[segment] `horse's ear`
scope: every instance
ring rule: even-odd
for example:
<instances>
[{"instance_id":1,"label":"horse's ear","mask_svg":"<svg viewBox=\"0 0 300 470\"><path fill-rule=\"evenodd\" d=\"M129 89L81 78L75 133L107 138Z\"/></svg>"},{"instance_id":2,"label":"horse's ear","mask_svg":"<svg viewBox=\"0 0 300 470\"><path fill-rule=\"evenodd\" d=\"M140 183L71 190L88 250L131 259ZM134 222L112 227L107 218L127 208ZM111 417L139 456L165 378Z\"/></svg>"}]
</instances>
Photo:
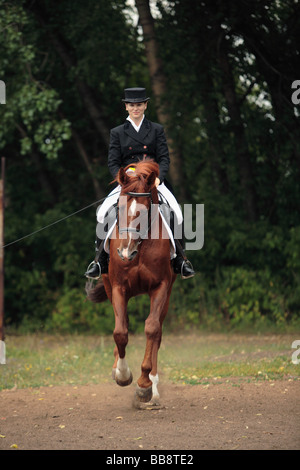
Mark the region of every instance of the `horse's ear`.
<instances>
[{"instance_id":1,"label":"horse's ear","mask_svg":"<svg viewBox=\"0 0 300 470\"><path fill-rule=\"evenodd\" d=\"M154 171L152 171L150 175L147 178L147 183L150 188L154 185L156 179L156 175Z\"/></svg>"},{"instance_id":2,"label":"horse's ear","mask_svg":"<svg viewBox=\"0 0 300 470\"><path fill-rule=\"evenodd\" d=\"M117 178L118 183L122 186L127 183L128 179L128 176L125 171L123 167L121 167L119 171L116 180Z\"/></svg>"}]
</instances>

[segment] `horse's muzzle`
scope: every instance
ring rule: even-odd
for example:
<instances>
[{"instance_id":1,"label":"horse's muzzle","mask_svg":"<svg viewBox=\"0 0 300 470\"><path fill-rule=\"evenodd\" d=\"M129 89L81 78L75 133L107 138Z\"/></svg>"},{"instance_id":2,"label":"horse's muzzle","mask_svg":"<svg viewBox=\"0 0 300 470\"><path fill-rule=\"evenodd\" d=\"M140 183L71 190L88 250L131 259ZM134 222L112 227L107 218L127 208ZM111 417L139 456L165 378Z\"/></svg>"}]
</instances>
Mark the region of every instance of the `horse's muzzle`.
<instances>
[{"instance_id":1,"label":"horse's muzzle","mask_svg":"<svg viewBox=\"0 0 300 470\"><path fill-rule=\"evenodd\" d=\"M135 250L130 253L128 253L128 249L123 249L122 251L119 247L117 250L118 254L123 261L126 260L130 261L134 259L138 252L139 251Z\"/></svg>"}]
</instances>

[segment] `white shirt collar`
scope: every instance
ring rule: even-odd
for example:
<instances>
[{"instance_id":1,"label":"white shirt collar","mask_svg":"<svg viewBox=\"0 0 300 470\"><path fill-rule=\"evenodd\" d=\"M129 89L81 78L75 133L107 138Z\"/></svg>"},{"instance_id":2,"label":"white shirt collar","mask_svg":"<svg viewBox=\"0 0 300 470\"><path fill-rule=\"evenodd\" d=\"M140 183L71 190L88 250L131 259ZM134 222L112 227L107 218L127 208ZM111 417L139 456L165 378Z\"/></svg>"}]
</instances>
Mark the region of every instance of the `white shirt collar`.
<instances>
[{"instance_id":1,"label":"white shirt collar","mask_svg":"<svg viewBox=\"0 0 300 470\"><path fill-rule=\"evenodd\" d=\"M129 120L132 125L137 132L139 132L141 126L143 122L145 115L143 115L142 119L137 127L137 125L136 125L132 119L131 119L128 115L127 120Z\"/></svg>"}]
</instances>

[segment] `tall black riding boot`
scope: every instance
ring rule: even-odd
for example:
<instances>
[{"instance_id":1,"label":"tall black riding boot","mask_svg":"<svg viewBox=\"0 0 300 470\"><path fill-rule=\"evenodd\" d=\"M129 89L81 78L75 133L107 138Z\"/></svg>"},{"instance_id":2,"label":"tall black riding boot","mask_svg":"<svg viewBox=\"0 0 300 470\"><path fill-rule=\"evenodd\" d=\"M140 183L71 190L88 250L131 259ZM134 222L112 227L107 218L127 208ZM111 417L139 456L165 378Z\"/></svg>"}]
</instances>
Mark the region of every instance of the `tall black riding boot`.
<instances>
[{"instance_id":1,"label":"tall black riding boot","mask_svg":"<svg viewBox=\"0 0 300 470\"><path fill-rule=\"evenodd\" d=\"M182 226L182 233L180 238L175 232L174 227L175 220L174 222L175 216L171 223L171 227L174 237L176 247L176 257L172 261L173 265L173 269L176 274L181 274L182 279L187 279L192 277L196 274L191 263L187 258L185 254L184 246L185 246L184 236L183 223ZM178 237L175 239L175 235Z\"/></svg>"},{"instance_id":2,"label":"tall black riding boot","mask_svg":"<svg viewBox=\"0 0 300 470\"><path fill-rule=\"evenodd\" d=\"M95 280L100 278L101 274L108 273L108 255L104 249L104 240L97 238L95 244L96 242L96 253L95 260L90 263L85 274L86 277L91 279L95 279Z\"/></svg>"}]
</instances>

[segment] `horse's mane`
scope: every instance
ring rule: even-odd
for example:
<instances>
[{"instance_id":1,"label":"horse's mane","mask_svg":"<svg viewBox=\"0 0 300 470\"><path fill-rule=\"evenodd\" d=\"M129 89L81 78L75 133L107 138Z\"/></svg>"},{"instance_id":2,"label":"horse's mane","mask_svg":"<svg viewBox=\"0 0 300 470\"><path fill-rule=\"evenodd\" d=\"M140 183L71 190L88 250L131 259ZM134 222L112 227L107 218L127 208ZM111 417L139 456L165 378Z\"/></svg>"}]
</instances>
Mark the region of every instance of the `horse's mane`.
<instances>
[{"instance_id":1,"label":"horse's mane","mask_svg":"<svg viewBox=\"0 0 300 470\"><path fill-rule=\"evenodd\" d=\"M127 182L122 186L122 192L135 192L142 191L145 187L147 178L154 172L156 179L159 174L159 165L155 161L149 160L143 160L129 165L124 169L128 176ZM118 175L115 181L119 182ZM130 168L134 168L134 170L130 171Z\"/></svg>"}]
</instances>

